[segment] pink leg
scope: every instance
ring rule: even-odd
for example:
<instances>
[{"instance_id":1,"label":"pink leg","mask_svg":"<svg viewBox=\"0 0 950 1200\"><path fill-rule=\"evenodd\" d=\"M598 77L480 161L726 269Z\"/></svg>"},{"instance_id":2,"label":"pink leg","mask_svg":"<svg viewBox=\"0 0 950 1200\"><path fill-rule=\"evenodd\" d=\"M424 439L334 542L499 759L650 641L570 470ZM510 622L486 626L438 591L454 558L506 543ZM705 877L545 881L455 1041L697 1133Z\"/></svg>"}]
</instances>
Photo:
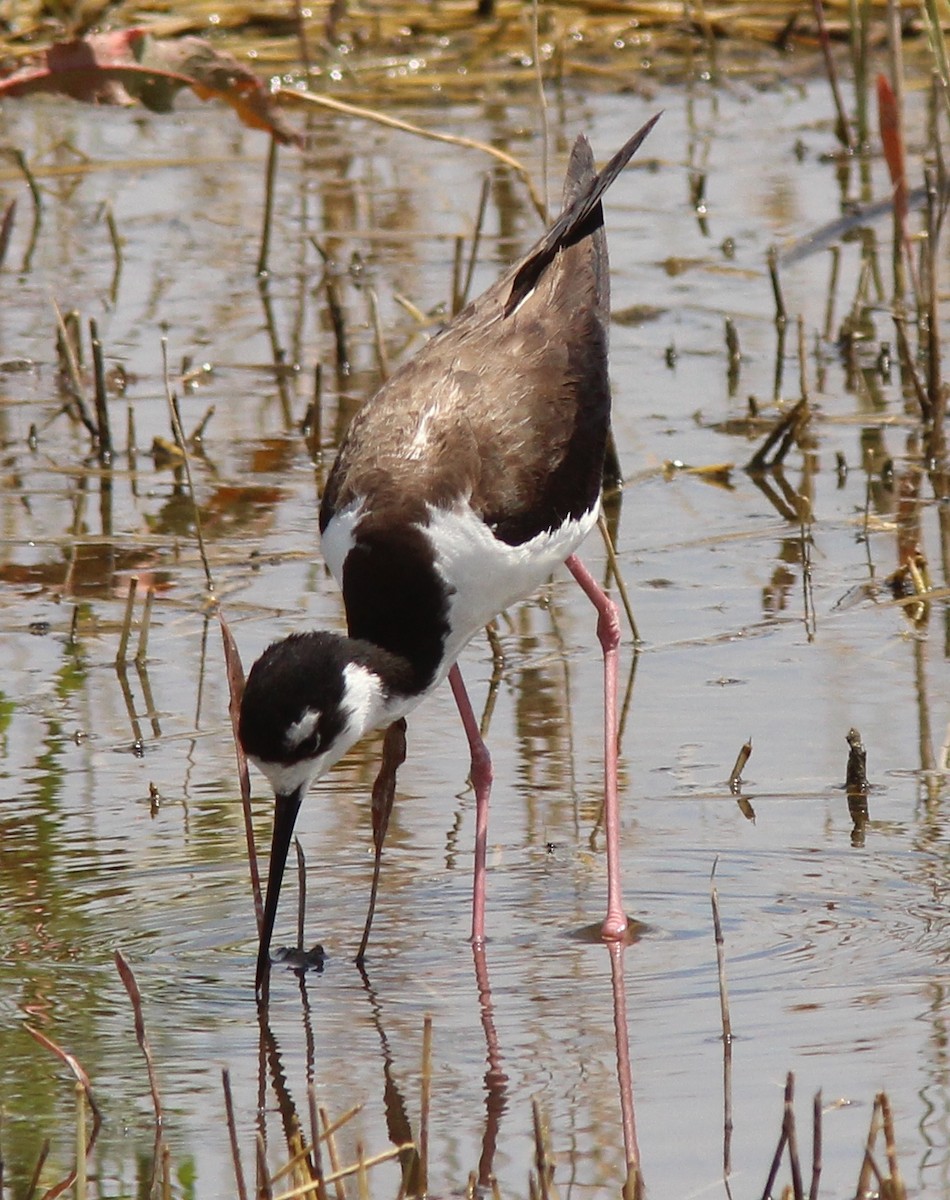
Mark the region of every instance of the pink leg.
<instances>
[{"instance_id":1,"label":"pink leg","mask_svg":"<svg viewBox=\"0 0 950 1200\"><path fill-rule=\"evenodd\" d=\"M480 732L458 665L454 664L448 677L469 745L471 757L471 782L476 796L476 831L474 865L472 931L471 940L477 947L485 942L485 919L488 813L489 800L493 774L490 754Z\"/></svg>"},{"instance_id":2,"label":"pink leg","mask_svg":"<svg viewBox=\"0 0 950 1200\"><path fill-rule=\"evenodd\" d=\"M608 880L607 914L602 926L602 936L606 939L615 940L623 938L627 927L627 919L623 908L620 860L620 820L617 776L618 771L617 723L618 651L621 636L618 609L577 557L571 554L565 564L598 611L597 634L603 651L604 663L605 802L604 820L605 824Z\"/></svg>"}]
</instances>

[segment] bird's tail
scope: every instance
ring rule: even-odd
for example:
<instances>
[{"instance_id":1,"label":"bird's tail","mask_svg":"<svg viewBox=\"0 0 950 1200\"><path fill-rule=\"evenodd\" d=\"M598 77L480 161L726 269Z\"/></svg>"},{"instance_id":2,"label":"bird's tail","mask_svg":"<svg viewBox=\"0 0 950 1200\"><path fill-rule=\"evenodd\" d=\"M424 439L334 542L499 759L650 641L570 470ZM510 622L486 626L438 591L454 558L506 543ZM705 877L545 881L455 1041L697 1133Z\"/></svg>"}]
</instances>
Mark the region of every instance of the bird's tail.
<instances>
[{"instance_id":1,"label":"bird's tail","mask_svg":"<svg viewBox=\"0 0 950 1200\"><path fill-rule=\"evenodd\" d=\"M630 160L652 129L661 114L658 113L642 126L609 161L599 174L594 174L593 156L587 139L581 134L573 149L565 183L564 196L565 206L560 215L527 256L515 274L504 309L506 317L514 310L535 286L542 273L558 252L588 236L603 224L601 198Z\"/></svg>"}]
</instances>

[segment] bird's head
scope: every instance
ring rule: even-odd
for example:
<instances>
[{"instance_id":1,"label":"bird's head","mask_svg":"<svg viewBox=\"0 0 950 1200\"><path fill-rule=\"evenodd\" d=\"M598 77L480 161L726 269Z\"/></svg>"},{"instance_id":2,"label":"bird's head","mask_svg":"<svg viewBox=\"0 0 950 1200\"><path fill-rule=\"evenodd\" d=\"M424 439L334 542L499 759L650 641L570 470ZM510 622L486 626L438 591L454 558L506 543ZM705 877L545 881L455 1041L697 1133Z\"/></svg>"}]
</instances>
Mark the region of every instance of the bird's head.
<instances>
[{"instance_id":1,"label":"bird's head","mask_svg":"<svg viewBox=\"0 0 950 1200\"><path fill-rule=\"evenodd\" d=\"M266 776L275 793L275 815L264 914L257 965L257 992L263 994L269 965L269 948L284 869L299 806L310 784L328 771L361 736L393 718L393 692L382 680L391 657L368 644L328 632L307 632L290 636L269 646L250 669L241 703L238 736L247 758Z\"/></svg>"}]
</instances>

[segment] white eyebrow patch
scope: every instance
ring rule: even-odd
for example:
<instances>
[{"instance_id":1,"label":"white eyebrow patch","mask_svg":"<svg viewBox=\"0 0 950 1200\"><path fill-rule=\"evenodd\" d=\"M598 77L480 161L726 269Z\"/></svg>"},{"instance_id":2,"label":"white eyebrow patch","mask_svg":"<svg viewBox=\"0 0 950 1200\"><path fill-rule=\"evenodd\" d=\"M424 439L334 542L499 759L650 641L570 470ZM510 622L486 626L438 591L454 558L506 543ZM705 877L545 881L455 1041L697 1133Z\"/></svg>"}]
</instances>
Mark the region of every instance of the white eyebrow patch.
<instances>
[{"instance_id":1,"label":"white eyebrow patch","mask_svg":"<svg viewBox=\"0 0 950 1200\"><path fill-rule=\"evenodd\" d=\"M284 738L284 745L287 750L294 750L311 736L322 714L321 710L307 709L299 720L288 726Z\"/></svg>"}]
</instances>

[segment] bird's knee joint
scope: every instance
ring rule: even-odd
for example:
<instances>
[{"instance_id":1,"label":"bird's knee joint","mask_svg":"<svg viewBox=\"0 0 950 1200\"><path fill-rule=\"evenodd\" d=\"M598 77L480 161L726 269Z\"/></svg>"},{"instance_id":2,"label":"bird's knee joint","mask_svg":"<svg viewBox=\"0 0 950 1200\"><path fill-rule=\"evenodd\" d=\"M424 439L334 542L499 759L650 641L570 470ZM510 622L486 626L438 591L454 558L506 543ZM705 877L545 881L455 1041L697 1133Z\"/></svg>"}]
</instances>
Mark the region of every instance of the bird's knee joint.
<instances>
[{"instance_id":1,"label":"bird's knee joint","mask_svg":"<svg viewBox=\"0 0 950 1200\"><path fill-rule=\"evenodd\" d=\"M621 627L619 610L616 604L608 598L607 605L602 609L598 620L597 633L599 639L604 650L614 650L619 646L621 639Z\"/></svg>"}]
</instances>

